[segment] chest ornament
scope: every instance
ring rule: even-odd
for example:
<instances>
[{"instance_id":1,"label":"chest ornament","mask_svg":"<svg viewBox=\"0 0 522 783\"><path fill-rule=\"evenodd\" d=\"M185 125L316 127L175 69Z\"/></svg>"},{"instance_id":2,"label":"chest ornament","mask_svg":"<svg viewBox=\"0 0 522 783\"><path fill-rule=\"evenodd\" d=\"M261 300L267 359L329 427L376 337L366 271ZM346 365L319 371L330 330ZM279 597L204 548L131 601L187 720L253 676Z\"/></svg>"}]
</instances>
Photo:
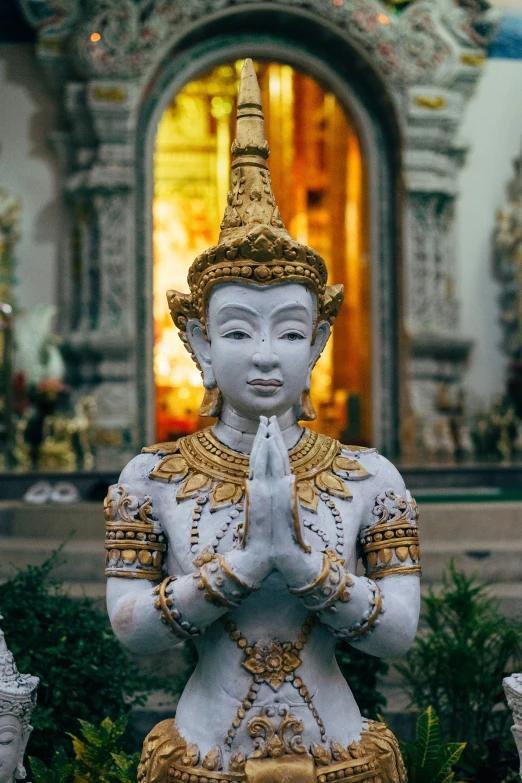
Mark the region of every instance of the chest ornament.
<instances>
[{"instance_id":1,"label":"chest ornament","mask_svg":"<svg viewBox=\"0 0 522 783\"><path fill-rule=\"evenodd\" d=\"M240 502L244 494L245 483L249 475L249 457L227 448L213 435L212 430L208 428L170 443L159 444L142 450L148 453L158 453L162 458L148 476L153 480L180 483L177 495L178 503L204 492L208 492L211 511ZM357 460L343 455L343 447L337 440L306 430L299 442L289 453L291 469L296 478L298 498L304 507L316 512L321 492L346 500L351 500L352 496L345 481L366 479L371 475Z\"/></svg>"}]
</instances>

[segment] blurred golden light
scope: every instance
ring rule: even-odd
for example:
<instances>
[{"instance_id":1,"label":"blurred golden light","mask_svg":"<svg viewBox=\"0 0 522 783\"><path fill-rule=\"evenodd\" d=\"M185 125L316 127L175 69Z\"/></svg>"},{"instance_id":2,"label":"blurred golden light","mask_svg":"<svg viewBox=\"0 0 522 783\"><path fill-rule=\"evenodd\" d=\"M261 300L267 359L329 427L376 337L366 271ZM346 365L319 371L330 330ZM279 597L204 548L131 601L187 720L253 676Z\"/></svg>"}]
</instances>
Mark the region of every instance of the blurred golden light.
<instances>
[{"instance_id":1,"label":"blurred golden light","mask_svg":"<svg viewBox=\"0 0 522 783\"><path fill-rule=\"evenodd\" d=\"M302 243L313 246L326 260L330 283L344 283L347 297L332 336L314 371L311 394L319 417L308 426L338 438L345 427L350 398L357 398L353 409L360 410L361 441L369 440L371 424L370 390L371 386L368 239L365 167L356 130L333 94L325 91L315 80L282 63L257 63L268 138L272 153L271 177L277 204L289 232ZM197 414L204 392L199 374L171 321L165 294L168 289L187 291L187 271L198 254L216 243L229 189L231 141L234 133L238 82L243 60L217 67L185 86L163 115L158 126L155 151L155 191L153 209L154 278L154 360L157 437L160 441L176 438L206 424ZM381 13L378 20L388 24L388 17ZM344 0L332 0L338 6Z\"/></svg>"},{"instance_id":2,"label":"blurred golden light","mask_svg":"<svg viewBox=\"0 0 522 783\"><path fill-rule=\"evenodd\" d=\"M380 23L383 24L389 24L390 22L390 20L388 16L384 14L379 14L377 18Z\"/></svg>"},{"instance_id":3,"label":"blurred golden light","mask_svg":"<svg viewBox=\"0 0 522 783\"><path fill-rule=\"evenodd\" d=\"M90 39L93 42L97 42L101 40L101 35L97 32L95 32L91 34Z\"/></svg>"}]
</instances>

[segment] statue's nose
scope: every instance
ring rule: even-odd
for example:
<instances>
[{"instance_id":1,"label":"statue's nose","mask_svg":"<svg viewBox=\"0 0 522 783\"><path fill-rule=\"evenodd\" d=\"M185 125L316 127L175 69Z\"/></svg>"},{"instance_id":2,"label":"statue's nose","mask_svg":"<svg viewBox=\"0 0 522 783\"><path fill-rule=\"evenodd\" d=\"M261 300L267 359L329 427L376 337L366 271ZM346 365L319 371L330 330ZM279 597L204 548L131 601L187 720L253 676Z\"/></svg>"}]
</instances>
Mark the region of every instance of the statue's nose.
<instances>
[{"instance_id":1,"label":"statue's nose","mask_svg":"<svg viewBox=\"0 0 522 783\"><path fill-rule=\"evenodd\" d=\"M279 364L279 358L276 353L272 349L268 340L263 340L258 347L258 349L252 358L253 364L261 370L266 372L278 366Z\"/></svg>"}]
</instances>

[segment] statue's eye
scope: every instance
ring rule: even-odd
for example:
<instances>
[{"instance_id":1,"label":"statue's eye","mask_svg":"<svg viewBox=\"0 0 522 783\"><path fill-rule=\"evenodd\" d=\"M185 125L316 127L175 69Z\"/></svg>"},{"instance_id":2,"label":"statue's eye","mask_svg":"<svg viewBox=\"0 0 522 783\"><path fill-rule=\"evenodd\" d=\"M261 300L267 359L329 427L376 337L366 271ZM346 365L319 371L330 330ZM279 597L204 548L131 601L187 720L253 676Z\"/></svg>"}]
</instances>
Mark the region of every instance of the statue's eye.
<instances>
[{"instance_id":1,"label":"statue's eye","mask_svg":"<svg viewBox=\"0 0 522 783\"><path fill-rule=\"evenodd\" d=\"M295 341L304 339L303 335L299 333L295 332L290 332L286 334L283 337L290 341Z\"/></svg>"},{"instance_id":2,"label":"statue's eye","mask_svg":"<svg viewBox=\"0 0 522 783\"><path fill-rule=\"evenodd\" d=\"M248 338L248 334L244 332L239 330L235 330L235 331L229 333L224 336L227 338L237 340L242 340L246 338Z\"/></svg>"}]
</instances>

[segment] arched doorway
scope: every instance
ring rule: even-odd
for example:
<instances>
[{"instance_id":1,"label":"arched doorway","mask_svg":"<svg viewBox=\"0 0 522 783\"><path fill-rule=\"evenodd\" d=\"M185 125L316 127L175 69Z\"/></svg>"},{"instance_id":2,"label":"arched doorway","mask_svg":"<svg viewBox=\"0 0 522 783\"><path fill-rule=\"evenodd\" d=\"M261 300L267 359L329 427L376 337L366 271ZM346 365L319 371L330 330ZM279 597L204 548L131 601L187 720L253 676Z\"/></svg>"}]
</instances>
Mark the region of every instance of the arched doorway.
<instances>
[{"instance_id":1,"label":"arched doorway","mask_svg":"<svg viewBox=\"0 0 522 783\"><path fill-rule=\"evenodd\" d=\"M259 29L222 36L211 27L198 28L165 59L144 93L136 128L137 196L135 203L138 319L137 364L144 368L139 377L138 399L144 443L156 437L156 388L154 370L153 288L154 248L155 148L161 120L178 95L189 85L214 69L232 64L248 56L265 65L270 63L296 71L313 81L339 108L338 116L347 118L360 147L366 205L366 293L370 318L365 322L372 340L361 340L367 353L367 408L363 413L360 399L353 395L338 404L339 415L335 415L335 403L327 403L323 422L328 416L331 422L322 428L339 435L338 421L350 410L349 420L359 424L353 435L345 429L343 438L367 440L390 455L397 451L399 428L398 379L399 375L398 318L400 276L399 263L398 172L400 168L399 140L395 110L384 87L370 66L361 69L360 56L330 30L324 40L317 36L317 26L299 30L292 24L296 16L284 13L287 29L280 25L281 35L268 34L262 29L268 15L251 16L231 15L232 20L248 19L250 26L257 22ZM334 357L337 370L351 372L356 365L353 359L357 342L352 336L352 324L347 320L343 332L337 323L339 357ZM269 164L276 179L281 159L272 141L272 156ZM277 200L281 200L278 183L273 181ZM215 234L205 244L206 248L217 238L217 224ZM176 282L172 276L165 287L176 287ZM347 206L338 198L334 205L343 209ZM348 385L341 379L337 388L349 389ZM302 46L305 36L310 43L309 48ZM169 337L172 345L175 335L173 331ZM178 287L187 290L179 279Z\"/></svg>"},{"instance_id":2,"label":"arched doorway","mask_svg":"<svg viewBox=\"0 0 522 783\"><path fill-rule=\"evenodd\" d=\"M371 440L371 311L369 276L368 196L366 163L356 124L331 91L306 74L286 63L257 61L256 68L261 87L268 139L271 146L271 170L274 193L283 219L292 236L318 250L326 260L330 282L345 284L346 300L332 338L314 372L312 398L319 416L312 426L332 436L368 444ZM214 67L187 83L165 110L158 126L154 154L153 244L154 252L154 357L156 438L168 441L208 423L197 416L202 394L201 380L170 319L164 291L171 287L184 291L188 268L196 256L216 241L229 187L231 142L235 128L235 108L241 59ZM352 348L347 351L347 334Z\"/></svg>"}]
</instances>

